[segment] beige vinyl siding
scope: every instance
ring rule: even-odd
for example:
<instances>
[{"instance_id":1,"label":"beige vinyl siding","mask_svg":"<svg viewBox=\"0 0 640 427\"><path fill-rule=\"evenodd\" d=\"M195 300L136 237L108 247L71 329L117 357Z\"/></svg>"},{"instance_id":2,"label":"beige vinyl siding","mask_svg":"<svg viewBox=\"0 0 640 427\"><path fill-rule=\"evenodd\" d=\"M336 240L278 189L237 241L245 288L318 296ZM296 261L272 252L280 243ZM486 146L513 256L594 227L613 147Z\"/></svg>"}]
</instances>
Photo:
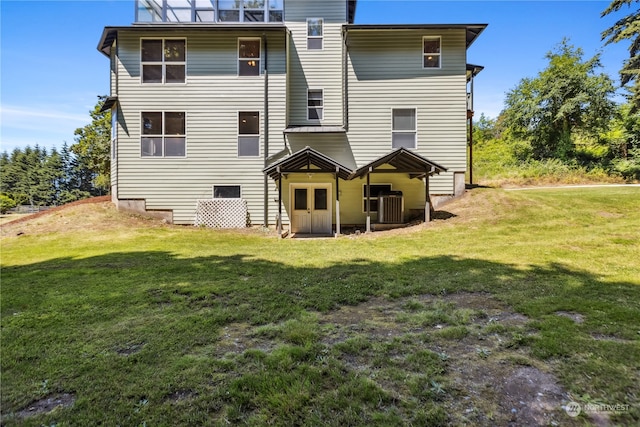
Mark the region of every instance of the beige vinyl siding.
<instances>
[{"instance_id":1,"label":"beige vinyl siding","mask_svg":"<svg viewBox=\"0 0 640 427\"><path fill-rule=\"evenodd\" d=\"M188 224L194 221L196 199L212 198L212 185L241 185L242 197L247 200L252 223L263 224L263 210L264 122L265 118L264 103L265 77L237 77L237 37L260 37L262 32L190 31L167 32L168 38L185 38L187 49L186 84L142 84L140 78L140 39L145 37L156 38L158 33L145 34L121 31L119 35L119 53L121 61L119 72L119 100L123 113L119 144L119 156L118 195L120 199L145 199L147 209L173 210L174 222ZM144 111L186 111L186 157L162 158L140 157L140 114ZM285 123L285 58L283 33L268 33L270 155L285 148L282 133ZM238 111L258 111L260 115L260 157L237 157ZM275 216L275 202L270 208L271 222ZM264 68L264 49L262 49L261 68Z\"/></svg>"},{"instance_id":2,"label":"beige vinyl siding","mask_svg":"<svg viewBox=\"0 0 640 427\"><path fill-rule=\"evenodd\" d=\"M342 26L346 21L346 2L342 0L319 1L311 0L286 1L285 8L285 21L290 32L289 61L289 92L288 96L289 108L288 125L311 125L315 124L332 125L341 125L343 121L342 74ZM324 97L324 116L322 120L307 120L307 89L322 89ZM307 18L323 18L323 50L307 50Z\"/></svg>"},{"instance_id":3,"label":"beige vinyl siding","mask_svg":"<svg viewBox=\"0 0 640 427\"><path fill-rule=\"evenodd\" d=\"M361 166L391 151L391 117L393 108L415 108L417 116L417 153L448 168L449 172L431 178L431 194L453 194L453 172L464 172L466 168L466 49L464 28L438 31L429 30L353 31L348 32L349 55L348 70L349 130L348 137L357 164ZM422 69L422 36L441 36L441 69Z\"/></svg>"}]
</instances>

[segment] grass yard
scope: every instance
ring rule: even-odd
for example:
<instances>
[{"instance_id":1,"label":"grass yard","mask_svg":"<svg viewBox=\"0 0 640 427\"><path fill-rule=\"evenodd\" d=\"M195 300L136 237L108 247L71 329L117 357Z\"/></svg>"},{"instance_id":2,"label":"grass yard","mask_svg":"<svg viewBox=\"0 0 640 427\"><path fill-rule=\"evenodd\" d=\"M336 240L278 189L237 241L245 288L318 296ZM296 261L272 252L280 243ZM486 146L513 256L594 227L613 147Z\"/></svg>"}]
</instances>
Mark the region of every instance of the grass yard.
<instances>
[{"instance_id":1,"label":"grass yard","mask_svg":"<svg viewBox=\"0 0 640 427\"><path fill-rule=\"evenodd\" d=\"M516 190L478 189L442 207L438 219L427 226L334 239L276 239L272 233L258 230L231 232L167 225L115 211L108 203L78 205L25 222L2 225L1 352L1 393L2 425L230 425L470 425L638 425L640 414L640 187ZM573 401L585 408L577 417L570 417L562 407Z\"/></svg>"}]
</instances>

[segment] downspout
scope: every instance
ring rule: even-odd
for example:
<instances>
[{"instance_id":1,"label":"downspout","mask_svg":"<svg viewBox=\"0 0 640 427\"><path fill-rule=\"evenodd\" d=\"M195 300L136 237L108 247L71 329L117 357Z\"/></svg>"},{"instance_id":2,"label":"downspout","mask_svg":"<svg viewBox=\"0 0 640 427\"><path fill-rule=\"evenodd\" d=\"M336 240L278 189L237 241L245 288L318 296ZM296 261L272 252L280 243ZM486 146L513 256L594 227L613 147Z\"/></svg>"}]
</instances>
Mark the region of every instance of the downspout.
<instances>
[{"instance_id":1,"label":"downspout","mask_svg":"<svg viewBox=\"0 0 640 427\"><path fill-rule=\"evenodd\" d=\"M264 131L264 168L268 167L269 147L269 121L268 82L268 60L267 39L265 34L263 32L262 39L264 50L264 117L263 121ZM269 179L266 173L264 173L264 181L263 218L264 227L269 227L269 222L268 217L269 211L268 207L269 201L269 194L268 196L269 188Z\"/></svg>"},{"instance_id":2,"label":"downspout","mask_svg":"<svg viewBox=\"0 0 640 427\"><path fill-rule=\"evenodd\" d=\"M469 107L471 111L469 119L469 183L471 187L473 184L473 130L474 96L474 74L472 69L470 81L470 85L471 101Z\"/></svg>"},{"instance_id":3,"label":"downspout","mask_svg":"<svg viewBox=\"0 0 640 427\"><path fill-rule=\"evenodd\" d=\"M343 27L343 38L342 61L342 79L343 101L343 127L347 132L349 127L348 106L348 34L346 28Z\"/></svg>"},{"instance_id":4,"label":"downspout","mask_svg":"<svg viewBox=\"0 0 640 427\"><path fill-rule=\"evenodd\" d=\"M111 154L112 160L115 160L116 184L116 206L119 199L119 157L118 153L119 147L119 137L118 126L120 121L121 109L118 102L116 105L116 118L115 141L114 148L116 152L115 155ZM112 52L112 65L115 76L115 88L116 96L118 96L119 90L119 63L118 65L119 58L117 36L112 45L112 49L115 44L115 53ZM113 97L113 86L110 90Z\"/></svg>"}]
</instances>

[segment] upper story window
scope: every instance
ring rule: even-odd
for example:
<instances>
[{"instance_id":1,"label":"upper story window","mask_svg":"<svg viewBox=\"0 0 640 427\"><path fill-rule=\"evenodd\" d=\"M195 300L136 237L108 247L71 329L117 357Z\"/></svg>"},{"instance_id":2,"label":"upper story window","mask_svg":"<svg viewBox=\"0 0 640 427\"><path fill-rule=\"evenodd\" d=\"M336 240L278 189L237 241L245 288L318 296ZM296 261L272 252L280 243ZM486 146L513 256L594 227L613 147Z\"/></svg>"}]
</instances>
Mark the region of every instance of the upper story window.
<instances>
[{"instance_id":1,"label":"upper story window","mask_svg":"<svg viewBox=\"0 0 640 427\"><path fill-rule=\"evenodd\" d=\"M417 133L416 122L416 109L392 109L392 149L403 148L416 149L416 137Z\"/></svg>"},{"instance_id":2,"label":"upper story window","mask_svg":"<svg viewBox=\"0 0 640 427\"><path fill-rule=\"evenodd\" d=\"M307 18L307 50L323 50L323 19L319 18Z\"/></svg>"},{"instance_id":3,"label":"upper story window","mask_svg":"<svg viewBox=\"0 0 640 427\"><path fill-rule=\"evenodd\" d=\"M142 83L184 83L186 72L186 41L183 39L143 39L141 42L141 53Z\"/></svg>"},{"instance_id":4,"label":"upper story window","mask_svg":"<svg viewBox=\"0 0 640 427\"><path fill-rule=\"evenodd\" d=\"M308 89L308 120L323 120L323 89Z\"/></svg>"},{"instance_id":5,"label":"upper story window","mask_svg":"<svg viewBox=\"0 0 640 427\"><path fill-rule=\"evenodd\" d=\"M255 157L259 156L259 141L260 137L259 126L259 112L238 112L238 157Z\"/></svg>"},{"instance_id":6,"label":"upper story window","mask_svg":"<svg viewBox=\"0 0 640 427\"><path fill-rule=\"evenodd\" d=\"M423 68L441 68L441 37L437 36L424 36L423 39Z\"/></svg>"},{"instance_id":7,"label":"upper story window","mask_svg":"<svg viewBox=\"0 0 640 427\"><path fill-rule=\"evenodd\" d=\"M184 157L186 152L186 121L184 112L141 112L141 119L142 126L141 135L141 155L144 157Z\"/></svg>"},{"instance_id":8,"label":"upper story window","mask_svg":"<svg viewBox=\"0 0 640 427\"><path fill-rule=\"evenodd\" d=\"M238 76L256 76L260 75L261 44L261 40L258 38L254 38L250 39L238 39Z\"/></svg>"},{"instance_id":9,"label":"upper story window","mask_svg":"<svg viewBox=\"0 0 640 427\"><path fill-rule=\"evenodd\" d=\"M136 22L241 22L245 23L262 22L282 22L284 18L284 0L136 0Z\"/></svg>"}]
</instances>

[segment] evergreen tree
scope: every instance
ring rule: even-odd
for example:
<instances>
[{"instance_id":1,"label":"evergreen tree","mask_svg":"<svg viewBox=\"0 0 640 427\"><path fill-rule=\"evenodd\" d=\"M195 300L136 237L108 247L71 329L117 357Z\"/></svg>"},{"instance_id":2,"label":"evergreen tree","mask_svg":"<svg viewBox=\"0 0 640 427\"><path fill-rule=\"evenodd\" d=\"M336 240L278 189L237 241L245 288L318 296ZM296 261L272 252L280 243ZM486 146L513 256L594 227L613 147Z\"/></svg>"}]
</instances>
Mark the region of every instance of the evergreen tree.
<instances>
[{"instance_id":1,"label":"evergreen tree","mask_svg":"<svg viewBox=\"0 0 640 427\"><path fill-rule=\"evenodd\" d=\"M606 30L602 33L602 39L605 40L605 44L616 43L627 40L631 42L629 48L629 59L624 62L620 71L621 85L625 86L629 85L629 100L632 107L631 114L636 113L640 111L640 8L637 8L629 14L620 19L611 27ZM625 5L631 8L633 3L640 3L640 0L613 0L607 9L602 12L601 16L606 16L612 13L617 12Z\"/></svg>"},{"instance_id":2,"label":"evergreen tree","mask_svg":"<svg viewBox=\"0 0 640 427\"><path fill-rule=\"evenodd\" d=\"M111 111L100 111L106 97L104 96L98 96L99 100L90 114L92 121L90 124L75 130L75 143L71 145L70 149L75 154L82 169L85 169L91 173L91 183L90 187L96 187L97 189L108 190L110 185L110 153L111 131ZM83 180L89 176L82 176ZM81 190L85 190L82 185Z\"/></svg>"}]
</instances>

